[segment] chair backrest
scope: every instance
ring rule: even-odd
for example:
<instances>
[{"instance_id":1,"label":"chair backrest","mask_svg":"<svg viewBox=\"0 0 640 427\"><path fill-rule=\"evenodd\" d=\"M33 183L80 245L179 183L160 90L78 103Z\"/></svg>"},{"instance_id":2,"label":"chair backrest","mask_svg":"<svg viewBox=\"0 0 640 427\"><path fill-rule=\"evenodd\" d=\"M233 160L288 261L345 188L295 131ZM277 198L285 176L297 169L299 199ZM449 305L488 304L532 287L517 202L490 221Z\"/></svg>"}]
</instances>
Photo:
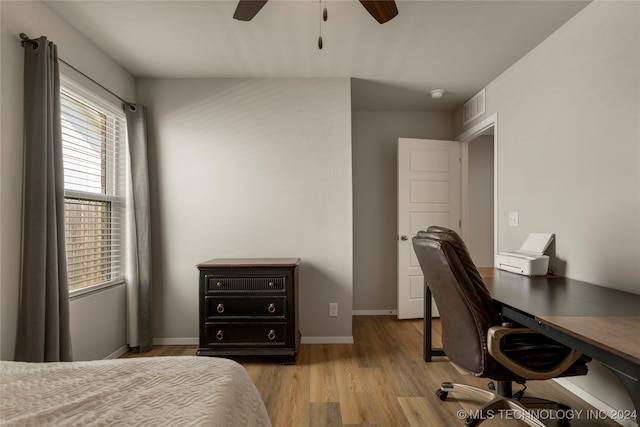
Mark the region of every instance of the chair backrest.
<instances>
[{"instance_id":1,"label":"chair backrest","mask_svg":"<svg viewBox=\"0 0 640 427\"><path fill-rule=\"evenodd\" d=\"M493 304L491 296L471 258L463 241L454 231L441 227L431 227L426 231L419 232L413 239L413 245L427 284L431 291L441 317L443 349L450 360L465 370L477 376L484 376L495 368L495 361L488 354L486 345L488 328L500 324L500 318Z\"/></svg>"}]
</instances>

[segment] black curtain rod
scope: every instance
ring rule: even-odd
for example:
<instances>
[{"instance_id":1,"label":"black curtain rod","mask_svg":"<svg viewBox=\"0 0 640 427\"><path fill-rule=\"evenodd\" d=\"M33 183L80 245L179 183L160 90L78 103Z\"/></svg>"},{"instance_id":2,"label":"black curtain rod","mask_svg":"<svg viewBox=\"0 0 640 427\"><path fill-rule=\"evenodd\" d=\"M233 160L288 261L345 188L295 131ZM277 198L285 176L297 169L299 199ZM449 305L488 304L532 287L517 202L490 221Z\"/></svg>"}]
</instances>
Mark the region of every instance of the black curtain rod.
<instances>
[{"instance_id":1,"label":"black curtain rod","mask_svg":"<svg viewBox=\"0 0 640 427\"><path fill-rule=\"evenodd\" d=\"M126 105L132 105L133 103L127 101L122 98L115 93L104 86L78 69L67 62L61 58L58 58L58 60L81 75L100 87L118 99ZM23 48L26 43L38 44L38 41L30 38L24 33L20 33L19 36L21 40L21 44Z\"/></svg>"}]
</instances>

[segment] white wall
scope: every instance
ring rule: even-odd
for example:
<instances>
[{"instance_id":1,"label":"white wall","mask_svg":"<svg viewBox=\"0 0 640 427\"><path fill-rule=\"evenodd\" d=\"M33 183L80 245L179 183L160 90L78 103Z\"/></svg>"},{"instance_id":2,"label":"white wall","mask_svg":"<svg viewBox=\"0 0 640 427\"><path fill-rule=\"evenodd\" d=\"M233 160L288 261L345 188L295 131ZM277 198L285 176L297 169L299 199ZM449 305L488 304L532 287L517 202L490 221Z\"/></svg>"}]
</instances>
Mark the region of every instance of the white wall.
<instances>
[{"instance_id":1,"label":"white wall","mask_svg":"<svg viewBox=\"0 0 640 427\"><path fill-rule=\"evenodd\" d=\"M69 26L42 3L33 1L4 1L0 2L1 26L1 66L0 87L1 93L0 116L0 315L1 328L0 359L13 359L14 355L19 295L23 144L23 49L20 44L18 34L23 32L34 38L44 35L57 44L59 56L123 97L133 100L135 93L135 82L131 76ZM116 288L103 293L106 298L103 303L95 303L95 297L85 305L84 298L75 299L71 305L72 336L75 359L100 358L107 356L126 344L126 337L121 328L122 319L115 319L112 314L120 312L123 301L118 296L121 291ZM87 345L97 337L102 337L103 352L99 354Z\"/></svg>"},{"instance_id":2,"label":"white wall","mask_svg":"<svg viewBox=\"0 0 640 427\"><path fill-rule=\"evenodd\" d=\"M143 79L138 81L138 100L149 107L150 119L150 146L154 280L154 338L170 343L196 341L198 334L198 272L195 265L212 258L241 257L299 257L302 261L299 271L300 289L300 329L305 340L351 340L352 282L352 204L350 83L348 79ZM328 318L329 302L339 303L339 317Z\"/></svg>"},{"instance_id":3,"label":"white wall","mask_svg":"<svg viewBox=\"0 0 640 427\"><path fill-rule=\"evenodd\" d=\"M125 284L112 288L104 289L97 292L72 298L70 302L70 323L74 360L95 360L118 357L126 348L127 325L126 294Z\"/></svg>"},{"instance_id":4,"label":"white wall","mask_svg":"<svg viewBox=\"0 0 640 427\"><path fill-rule=\"evenodd\" d=\"M354 284L353 309L364 312L388 312L397 310L397 141L398 137L453 140L453 114L448 112L402 111L353 111L352 118L353 185Z\"/></svg>"},{"instance_id":5,"label":"white wall","mask_svg":"<svg viewBox=\"0 0 640 427\"><path fill-rule=\"evenodd\" d=\"M554 270L569 277L640 294L640 130L640 2L597 1L590 4L551 36L486 87L487 115L499 113L499 251L517 249L530 232L556 232L556 257L551 264ZM594 363L590 375L569 380L613 408L631 409L631 403L621 385ZM519 211L520 227L507 227L509 211ZM456 123L460 123L461 111L456 111Z\"/></svg>"}]
</instances>

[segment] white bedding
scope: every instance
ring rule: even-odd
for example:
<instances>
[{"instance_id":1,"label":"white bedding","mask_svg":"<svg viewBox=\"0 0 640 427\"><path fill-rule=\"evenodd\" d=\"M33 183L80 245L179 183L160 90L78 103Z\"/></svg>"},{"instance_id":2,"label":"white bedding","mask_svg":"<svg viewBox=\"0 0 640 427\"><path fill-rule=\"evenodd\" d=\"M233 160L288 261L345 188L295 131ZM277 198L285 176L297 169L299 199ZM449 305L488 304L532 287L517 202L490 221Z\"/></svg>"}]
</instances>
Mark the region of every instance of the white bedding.
<instances>
[{"instance_id":1,"label":"white bedding","mask_svg":"<svg viewBox=\"0 0 640 427\"><path fill-rule=\"evenodd\" d=\"M44 363L0 362L0 426L25 426L35 425L58 426L84 425L103 426L125 425L132 426L222 426L226 427L247 426L270 426L269 418L259 393L244 368L234 361L218 358L187 356L183 357L156 357L61 363Z\"/></svg>"}]
</instances>

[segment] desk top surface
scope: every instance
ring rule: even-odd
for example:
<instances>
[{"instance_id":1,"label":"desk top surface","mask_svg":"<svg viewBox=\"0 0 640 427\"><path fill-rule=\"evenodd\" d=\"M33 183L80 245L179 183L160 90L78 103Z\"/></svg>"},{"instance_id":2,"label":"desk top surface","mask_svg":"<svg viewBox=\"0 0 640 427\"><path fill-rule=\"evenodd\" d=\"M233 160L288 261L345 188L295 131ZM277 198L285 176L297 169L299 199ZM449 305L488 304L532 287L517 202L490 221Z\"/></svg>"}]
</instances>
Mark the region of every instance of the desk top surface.
<instances>
[{"instance_id":1,"label":"desk top surface","mask_svg":"<svg viewBox=\"0 0 640 427\"><path fill-rule=\"evenodd\" d=\"M481 274L492 296L496 301L513 309L532 316L539 322L614 353L637 364L640 364L640 345L638 341L640 334L640 295L617 290L563 277L529 277L492 269L480 269Z\"/></svg>"},{"instance_id":2,"label":"desk top surface","mask_svg":"<svg viewBox=\"0 0 640 427\"><path fill-rule=\"evenodd\" d=\"M640 316L609 316L605 317L589 316L537 316L536 320L597 347L603 348L640 366L640 346L638 342L640 335Z\"/></svg>"},{"instance_id":3,"label":"desk top surface","mask_svg":"<svg viewBox=\"0 0 640 427\"><path fill-rule=\"evenodd\" d=\"M640 316L640 294L635 294L563 277L552 276L530 277L495 269L481 269L481 274L493 298L500 303L520 311L538 316Z\"/></svg>"}]
</instances>

